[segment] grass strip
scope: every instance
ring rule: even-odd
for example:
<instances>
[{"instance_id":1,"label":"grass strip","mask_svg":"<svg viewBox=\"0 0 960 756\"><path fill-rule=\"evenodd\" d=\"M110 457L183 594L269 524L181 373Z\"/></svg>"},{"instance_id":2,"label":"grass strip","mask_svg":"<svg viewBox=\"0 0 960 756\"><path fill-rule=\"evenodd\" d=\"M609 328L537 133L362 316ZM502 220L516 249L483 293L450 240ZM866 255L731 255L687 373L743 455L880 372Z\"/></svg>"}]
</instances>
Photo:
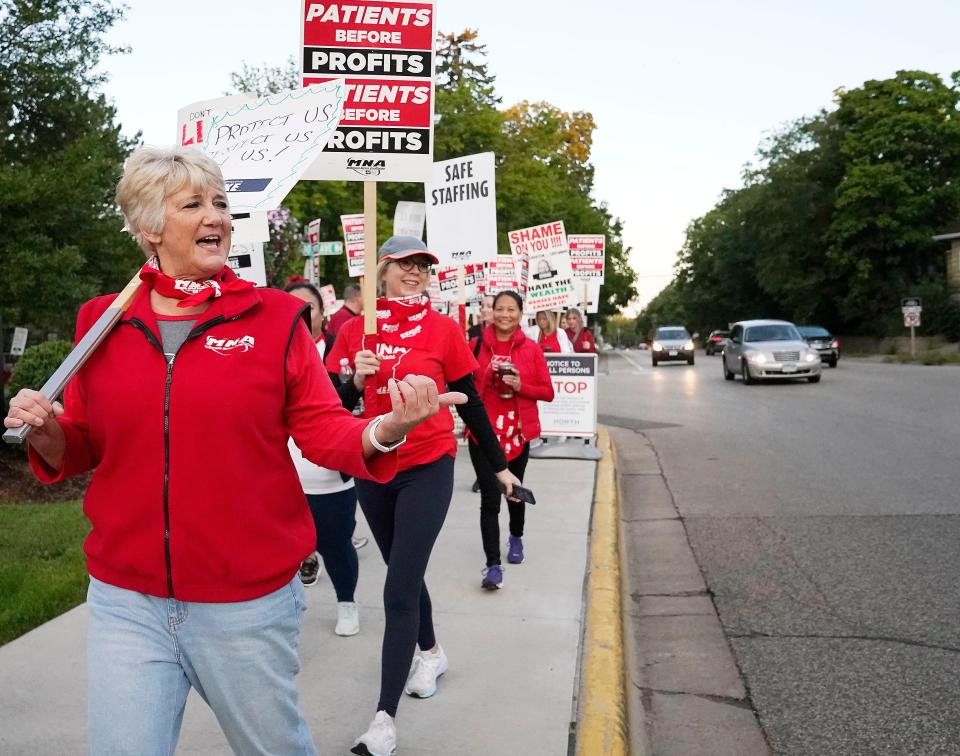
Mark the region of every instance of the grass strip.
<instances>
[{"instance_id":1,"label":"grass strip","mask_svg":"<svg viewBox=\"0 0 960 756\"><path fill-rule=\"evenodd\" d=\"M83 514L79 500L50 503L17 503L0 505L0 644L6 643L83 602L85 597L88 580L82 548L82 543L91 528Z\"/></svg>"}]
</instances>

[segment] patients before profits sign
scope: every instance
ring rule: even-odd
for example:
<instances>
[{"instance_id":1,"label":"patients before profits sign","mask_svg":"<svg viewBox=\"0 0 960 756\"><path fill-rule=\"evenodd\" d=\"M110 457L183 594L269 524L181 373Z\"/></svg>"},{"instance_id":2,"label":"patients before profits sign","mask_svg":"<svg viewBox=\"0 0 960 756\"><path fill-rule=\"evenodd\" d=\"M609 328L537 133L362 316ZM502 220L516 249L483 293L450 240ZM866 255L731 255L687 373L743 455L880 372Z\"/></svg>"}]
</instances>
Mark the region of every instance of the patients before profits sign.
<instances>
[{"instance_id":1,"label":"patients before profits sign","mask_svg":"<svg viewBox=\"0 0 960 756\"><path fill-rule=\"evenodd\" d=\"M496 200L495 193L495 153L487 152L435 163L433 180L425 186L427 217L427 232L431 251L439 258L441 265L457 265L495 260L497 256Z\"/></svg>"},{"instance_id":2,"label":"patients before profits sign","mask_svg":"<svg viewBox=\"0 0 960 756\"><path fill-rule=\"evenodd\" d=\"M430 182L433 169L433 145L435 4L431 1L410 2L358 0L346 3L304 2L301 7L301 74L304 87L336 77L345 78L346 101L340 125L328 143L326 155L320 156L307 173L307 179Z\"/></svg>"}]
</instances>

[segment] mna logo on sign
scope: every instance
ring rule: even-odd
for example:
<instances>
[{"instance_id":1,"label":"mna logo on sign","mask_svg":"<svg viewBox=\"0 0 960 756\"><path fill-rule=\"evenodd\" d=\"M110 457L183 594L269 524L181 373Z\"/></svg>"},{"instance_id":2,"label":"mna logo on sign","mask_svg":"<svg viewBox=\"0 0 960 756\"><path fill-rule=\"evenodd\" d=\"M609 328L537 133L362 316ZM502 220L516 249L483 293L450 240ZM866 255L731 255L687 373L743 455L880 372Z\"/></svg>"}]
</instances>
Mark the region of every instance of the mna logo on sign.
<instances>
[{"instance_id":1,"label":"mna logo on sign","mask_svg":"<svg viewBox=\"0 0 960 756\"><path fill-rule=\"evenodd\" d=\"M359 159L347 159L347 168L361 175L370 176L376 176L383 172L386 168L385 160Z\"/></svg>"},{"instance_id":2,"label":"mna logo on sign","mask_svg":"<svg viewBox=\"0 0 960 756\"><path fill-rule=\"evenodd\" d=\"M235 339L219 339L213 336L207 336L204 347L222 356L228 356L231 352L239 350L240 352L244 353L254 348L255 344L255 340L253 336L246 335Z\"/></svg>"}]
</instances>

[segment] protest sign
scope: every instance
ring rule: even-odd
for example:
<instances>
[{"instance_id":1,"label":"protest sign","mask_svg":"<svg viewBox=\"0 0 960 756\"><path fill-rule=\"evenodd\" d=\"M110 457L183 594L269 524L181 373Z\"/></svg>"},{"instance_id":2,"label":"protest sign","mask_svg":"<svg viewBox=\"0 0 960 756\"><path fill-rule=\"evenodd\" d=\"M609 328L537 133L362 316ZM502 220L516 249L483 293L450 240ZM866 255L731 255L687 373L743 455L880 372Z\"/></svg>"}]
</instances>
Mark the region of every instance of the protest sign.
<instances>
[{"instance_id":1,"label":"protest sign","mask_svg":"<svg viewBox=\"0 0 960 756\"><path fill-rule=\"evenodd\" d=\"M550 402L538 402L542 436L573 436L590 437L596 433L597 415L597 354L553 354L549 353L545 355L555 394L554 400Z\"/></svg>"},{"instance_id":2,"label":"protest sign","mask_svg":"<svg viewBox=\"0 0 960 756\"><path fill-rule=\"evenodd\" d=\"M320 229L321 219L316 219L311 221L310 221L307 227L307 241L312 245L317 244L320 240Z\"/></svg>"},{"instance_id":3,"label":"protest sign","mask_svg":"<svg viewBox=\"0 0 960 756\"><path fill-rule=\"evenodd\" d=\"M492 151L443 161L435 164L432 181L425 186L427 231L430 249L445 266L483 262L497 258L497 225L495 187L495 159Z\"/></svg>"},{"instance_id":4,"label":"protest sign","mask_svg":"<svg viewBox=\"0 0 960 756\"><path fill-rule=\"evenodd\" d=\"M240 244L233 244L227 259L227 265L242 279L253 282L257 286L263 287L267 286L263 248L264 242L251 242Z\"/></svg>"},{"instance_id":5,"label":"protest sign","mask_svg":"<svg viewBox=\"0 0 960 756\"><path fill-rule=\"evenodd\" d=\"M16 327L15 326L11 344L10 354L16 356L22 356L25 350L28 336L28 328Z\"/></svg>"},{"instance_id":6,"label":"protest sign","mask_svg":"<svg viewBox=\"0 0 960 756\"><path fill-rule=\"evenodd\" d=\"M529 312L562 308L575 303L576 298L569 253L565 248L546 253L533 255L528 258L528 275L525 299L525 310Z\"/></svg>"},{"instance_id":7,"label":"protest sign","mask_svg":"<svg viewBox=\"0 0 960 756\"><path fill-rule=\"evenodd\" d=\"M403 236L410 236L422 240L426 210L425 204L420 202L398 201L395 210L393 229L394 235Z\"/></svg>"},{"instance_id":8,"label":"protest sign","mask_svg":"<svg viewBox=\"0 0 960 756\"><path fill-rule=\"evenodd\" d=\"M327 316L331 315L339 309L336 298L335 290L332 285L326 285L318 288L321 297L324 315Z\"/></svg>"},{"instance_id":9,"label":"protest sign","mask_svg":"<svg viewBox=\"0 0 960 756\"><path fill-rule=\"evenodd\" d=\"M262 97L255 101L213 110L210 120L209 132L198 146L220 165L232 212L250 212L276 208L317 156L323 151L340 120L345 92L341 79L326 84Z\"/></svg>"},{"instance_id":10,"label":"protest sign","mask_svg":"<svg viewBox=\"0 0 960 756\"><path fill-rule=\"evenodd\" d=\"M517 261L505 255L499 255L497 260L488 262L485 267L485 293L495 295L501 291L510 290L519 292L521 284Z\"/></svg>"},{"instance_id":11,"label":"protest sign","mask_svg":"<svg viewBox=\"0 0 960 756\"><path fill-rule=\"evenodd\" d=\"M469 266L437 267L435 276L439 289L439 296L443 301L460 302L460 269L463 268L463 303L476 302L478 298L478 278L482 277L482 265L471 265Z\"/></svg>"},{"instance_id":12,"label":"protest sign","mask_svg":"<svg viewBox=\"0 0 960 756\"><path fill-rule=\"evenodd\" d=\"M257 102L257 96L250 94L243 93L224 97L202 100L180 108L177 114L177 130L176 143L181 146L202 146L209 136L212 117L215 111L219 112L245 104L252 104Z\"/></svg>"},{"instance_id":13,"label":"protest sign","mask_svg":"<svg viewBox=\"0 0 960 756\"><path fill-rule=\"evenodd\" d=\"M311 255L304 261L304 267L303 278L314 285L318 287L320 278L319 273L319 257ZM305 246L310 247L306 243Z\"/></svg>"},{"instance_id":14,"label":"protest sign","mask_svg":"<svg viewBox=\"0 0 960 756\"><path fill-rule=\"evenodd\" d=\"M601 289L601 281L597 279L592 279L586 283L587 298L585 303L586 313L591 314L596 314L599 310L599 304ZM583 288L582 283L580 288Z\"/></svg>"},{"instance_id":15,"label":"protest sign","mask_svg":"<svg viewBox=\"0 0 960 756\"><path fill-rule=\"evenodd\" d=\"M232 243L268 242L270 237L267 212L255 212L253 213L232 213Z\"/></svg>"},{"instance_id":16,"label":"protest sign","mask_svg":"<svg viewBox=\"0 0 960 756\"><path fill-rule=\"evenodd\" d=\"M605 241L605 235L599 234L570 234L568 240L571 262L574 277L581 280L596 279L600 281L604 281Z\"/></svg>"},{"instance_id":17,"label":"protest sign","mask_svg":"<svg viewBox=\"0 0 960 756\"><path fill-rule=\"evenodd\" d=\"M344 237L344 244L347 257L348 273L351 277L364 276L365 244L365 214L342 215L341 220Z\"/></svg>"},{"instance_id":18,"label":"protest sign","mask_svg":"<svg viewBox=\"0 0 960 756\"><path fill-rule=\"evenodd\" d=\"M567 251L568 247L563 221L557 221L528 228L510 231L508 237L511 253L516 256L529 256L537 254L544 254L556 251Z\"/></svg>"},{"instance_id":19,"label":"protest sign","mask_svg":"<svg viewBox=\"0 0 960 756\"><path fill-rule=\"evenodd\" d=\"M300 60L303 86L325 81L332 77L345 77L346 95L343 118L325 151L308 170L306 179L426 182L432 175L433 138L435 13L433 0L410 2L402 0L354 0L349 4L302 1L301 10Z\"/></svg>"}]
</instances>

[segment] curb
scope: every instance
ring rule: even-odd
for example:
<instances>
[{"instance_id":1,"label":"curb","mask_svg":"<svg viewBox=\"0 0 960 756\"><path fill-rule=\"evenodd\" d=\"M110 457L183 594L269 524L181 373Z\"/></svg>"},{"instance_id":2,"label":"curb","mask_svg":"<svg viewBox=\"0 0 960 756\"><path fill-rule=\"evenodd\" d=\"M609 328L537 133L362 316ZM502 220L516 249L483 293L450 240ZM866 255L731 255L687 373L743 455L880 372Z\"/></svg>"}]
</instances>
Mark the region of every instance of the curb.
<instances>
[{"instance_id":1,"label":"curb","mask_svg":"<svg viewBox=\"0 0 960 756\"><path fill-rule=\"evenodd\" d=\"M576 752L579 756L625 756L630 753L626 689L620 557L619 508L616 480L616 463L609 433L602 425L598 430L597 446L603 453L603 459L598 462L594 503L592 515L589 559L581 691L581 720L578 729Z\"/></svg>"}]
</instances>

